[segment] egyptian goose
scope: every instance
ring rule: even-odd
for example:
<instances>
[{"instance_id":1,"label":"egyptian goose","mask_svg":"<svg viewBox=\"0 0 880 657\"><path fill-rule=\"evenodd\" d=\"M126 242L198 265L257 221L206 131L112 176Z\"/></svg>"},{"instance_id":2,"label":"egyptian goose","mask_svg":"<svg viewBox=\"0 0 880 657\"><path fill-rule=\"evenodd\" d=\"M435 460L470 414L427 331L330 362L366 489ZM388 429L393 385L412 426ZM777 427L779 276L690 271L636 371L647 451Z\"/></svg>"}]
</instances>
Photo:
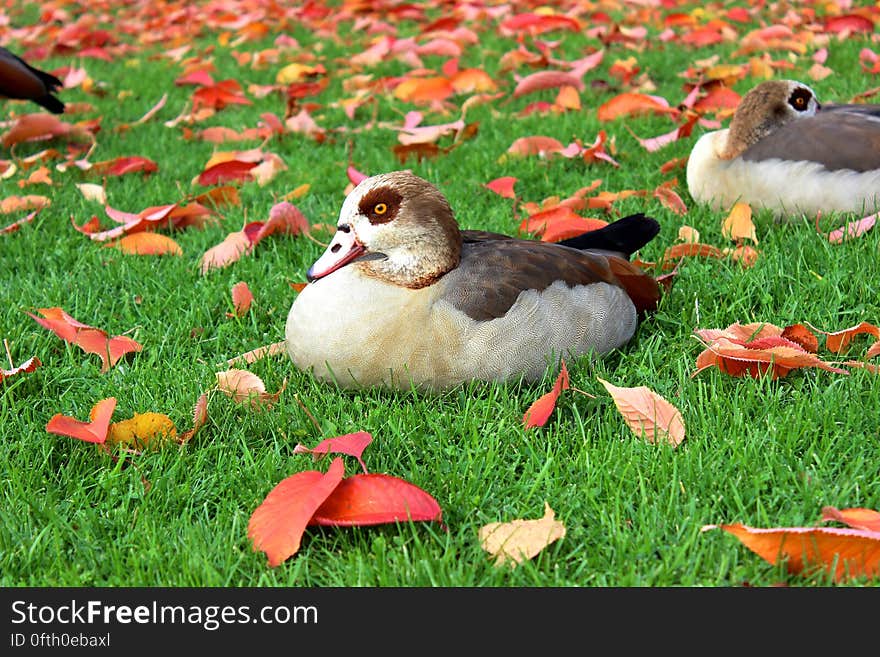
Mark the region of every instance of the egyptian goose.
<instances>
[{"instance_id":1,"label":"egyptian goose","mask_svg":"<svg viewBox=\"0 0 880 657\"><path fill-rule=\"evenodd\" d=\"M880 106L847 104L838 105L820 104L811 87L793 80L775 80L758 84L742 98L729 127L703 135L692 148L687 167L687 181L690 194L696 201L710 204L714 209L727 209L738 201L749 203L754 208L768 208L779 218L797 214L815 215L836 212L871 213L880 199Z\"/></svg>"},{"instance_id":2,"label":"egyptian goose","mask_svg":"<svg viewBox=\"0 0 880 657\"><path fill-rule=\"evenodd\" d=\"M308 271L306 284L292 304L286 322L286 346L293 363L302 370L312 370L315 377L348 388L380 386L442 390L470 380L499 381L521 376L529 382L538 379L562 357L606 353L627 343L633 337L640 314L655 309L660 294L656 280L627 259L658 233L660 224L645 215L633 215L563 243L547 243L480 231L460 230L446 197L433 185L408 171L394 171L362 180L344 200L334 236L329 246Z\"/></svg>"},{"instance_id":3,"label":"egyptian goose","mask_svg":"<svg viewBox=\"0 0 880 657\"><path fill-rule=\"evenodd\" d=\"M31 100L53 113L59 114L64 112L65 104L51 94L63 86L62 81L55 76L32 67L22 59L4 48L0 47L0 96L12 99Z\"/></svg>"}]
</instances>

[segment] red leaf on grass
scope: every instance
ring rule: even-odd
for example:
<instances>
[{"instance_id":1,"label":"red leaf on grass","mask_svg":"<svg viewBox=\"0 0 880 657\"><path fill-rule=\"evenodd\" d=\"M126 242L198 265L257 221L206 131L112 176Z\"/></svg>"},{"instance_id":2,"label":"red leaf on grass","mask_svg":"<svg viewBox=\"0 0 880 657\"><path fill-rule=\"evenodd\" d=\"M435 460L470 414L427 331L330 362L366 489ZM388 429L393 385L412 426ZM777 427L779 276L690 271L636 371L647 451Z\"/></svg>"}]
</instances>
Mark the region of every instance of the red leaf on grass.
<instances>
[{"instance_id":1,"label":"red leaf on grass","mask_svg":"<svg viewBox=\"0 0 880 657\"><path fill-rule=\"evenodd\" d=\"M514 186L518 179L511 176L503 176L495 179L489 182L484 184L486 188L505 198L515 198Z\"/></svg>"},{"instance_id":2,"label":"red leaf on grass","mask_svg":"<svg viewBox=\"0 0 880 657\"><path fill-rule=\"evenodd\" d=\"M316 512L343 480L344 466L342 459L337 457L332 462L326 474L315 471L306 471L295 474L283 480L273 488L264 500L253 512L248 522L248 536L253 542L253 551L261 550L267 555L269 566L276 567L300 549L302 535Z\"/></svg>"},{"instance_id":3,"label":"red leaf on grass","mask_svg":"<svg viewBox=\"0 0 880 657\"><path fill-rule=\"evenodd\" d=\"M818 349L818 337L803 324L795 324L786 327L781 334L781 336L798 344L810 353L817 353Z\"/></svg>"},{"instance_id":4,"label":"red leaf on grass","mask_svg":"<svg viewBox=\"0 0 880 657\"><path fill-rule=\"evenodd\" d=\"M292 452L296 454L303 453L311 453L317 457L331 453L341 453L355 457L361 465L365 473L368 471L361 457L364 450L372 441L373 439L370 433L363 431L325 439L313 448L308 448L301 444L297 444Z\"/></svg>"},{"instance_id":5,"label":"red leaf on grass","mask_svg":"<svg viewBox=\"0 0 880 657\"><path fill-rule=\"evenodd\" d=\"M42 365L41 361L36 357L32 357L17 367L13 367L12 369L8 370L0 368L0 382L2 382L6 379L23 372L28 373L33 372L38 367Z\"/></svg>"},{"instance_id":6,"label":"red leaf on grass","mask_svg":"<svg viewBox=\"0 0 880 657\"><path fill-rule=\"evenodd\" d=\"M208 408L208 398L206 393L202 393L197 400L193 408L193 426L191 430L186 431L180 435L178 442L182 444L191 440L207 420L208 416L207 412Z\"/></svg>"},{"instance_id":7,"label":"red leaf on grass","mask_svg":"<svg viewBox=\"0 0 880 657\"><path fill-rule=\"evenodd\" d=\"M825 19L824 27L825 31L833 33L850 32L863 32L870 33L874 31L874 23L867 17L857 14L843 14L845 15L831 16Z\"/></svg>"},{"instance_id":8,"label":"red leaf on grass","mask_svg":"<svg viewBox=\"0 0 880 657\"><path fill-rule=\"evenodd\" d=\"M583 90L584 85L581 79L572 74L559 71L539 71L523 78L517 83L512 96L516 98L532 93L543 90L568 86L573 87L579 91Z\"/></svg>"},{"instance_id":9,"label":"red leaf on grass","mask_svg":"<svg viewBox=\"0 0 880 657\"><path fill-rule=\"evenodd\" d=\"M222 268L238 260L242 256L253 250L253 245L247 234L243 230L231 233L219 244L207 250L202 256L200 269L202 274L213 268Z\"/></svg>"},{"instance_id":10,"label":"red leaf on grass","mask_svg":"<svg viewBox=\"0 0 880 657\"><path fill-rule=\"evenodd\" d=\"M158 171L158 164L148 158L140 156L129 156L125 157L119 157L111 160L94 163L89 169L89 173L94 174L112 176L121 176L126 174L140 172L148 174Z\"/></svg>"},{"instance_id":11,"label":"red leaf on grass","mask_svg":"<svg viewBox=\"0 0 880 657\"><path fill-rule=\"evenodd\" d=\"M46 426L46 431L79 439L88 442L101 444L105 442L109 428L111 418L117 402L113 396L101 400L94 405L90 413L90 422L83 422L69 416L57 414L50 419Z\"/></svg>"},{"instance_id":12,"label":"red leaf on grass","mask_svg":"<svg viewBox=\"0 0 880 657\"><path fill-rule=\"evenodd\" d=\"M550 392L543 395L530 405L524 415L523 420L526 429L536 427L544 426L555 408L557 400L562 390L569 388L569 377L564 360L561 360L561 368L553 387Z\"/></svg>"},{"instance_id":13,"label":"red leaf on grass","mask_svg":"<svg viewBox=\"0 0 880 657\"><path fill-rule=\"evenodd\" d=\"M42 326L53 332L62 339L78 346L88 353L98 354L102 360L102 373L106 372L109 368L115 365L121 357L128 353L142 351L142 346L132 339L125 336L108 337L106 332L75 320L59 307L37 309L43 318L27 313Z\"/></svg>"},{"instance_id":14,"label":"red leaf on grass","mask_svg":"<svg viewBox=\"0 0 880 657\"><path fill-rule=\"evenodd\" d=\"M520 224L520 230L540 235L542 241L554 242L573 237L607 226L609 222L599 219L583 217L572 211L569 207L561 205L531 215Z\"/></svg>"},{"instance_id":15,"label":"red leaf on grass","mask_svg":"<svg viewBox=\"0 0 880 657\"><path fill-rule=\"evenodd\" d=\"M832 506L826 506L822 508L822 521L837 521L845 524L854 529L862 529L874 532L880 532L880 512L871 509L863 508L856 508L838 509Z\"/></svg>"},{"instance_id":16,"label":"red leaf on grass","mask_svg":"<svg viewBox=\"0 0 880 657\"><path fill-rule=\"evenodd\" d=\"M308 524L331 526L365 526L398 522L429 521L439 521L443 518L441 508L434 498L422 489L407 481L385 474L359 474L343 479L316 511Z\"/></svg>"},{"instance_id":17,"label":"red leaf on grass","mask_svg":"<svg viewBox=\"0 0 880 657\"><path fill-rule=\"evenodd\" d=\"M32 221L40 210L35 210L24 217L0 229L0 234L6 234L14 232L20 229L23 225Z\"/></svg>"},{"instance_id":18,"label":"red leaf on grass","mask_svg":"<svg viewBox=\"0 0 880 657\"><path fill-rule=\"evenodd\" d=\"M238 160L228 160L211 166L205 170L198 176L197 181L199 185L209 186L227 182L248 182L254 179L251 170L258 166L259 162L246 162Z\"/></svg>"},{"instance_id":19,"label":"red leaf on grass","mask_svg":"<svg viewBox=\"0 0 880 657\"><path fill-rule=\"evenodd\" d=\"M8 131L3 134L0 142L6 148L10 148L16 144L28 141L48 140L61 137L76 136L93 139L92 134L85 129L62 121L53 114L43 113L21 115Z\"/></svg>"},{"instance_id":20,"label":"red leaf on grass","mask_svg":"<svg viewBox=\"0 0 880 657\"><path fill-rule=\"evenodd\" d=\"M737 537L744 545L770 563L774 565L783 560L789 573L801 573L805 568L820 567L832 574L836 581L842 581L849 576L875 576L880 574L880 533L865 530L822 527L754 528L739 523L704 526L703 530L719 528Z\"/></svg>"}]
</instances>

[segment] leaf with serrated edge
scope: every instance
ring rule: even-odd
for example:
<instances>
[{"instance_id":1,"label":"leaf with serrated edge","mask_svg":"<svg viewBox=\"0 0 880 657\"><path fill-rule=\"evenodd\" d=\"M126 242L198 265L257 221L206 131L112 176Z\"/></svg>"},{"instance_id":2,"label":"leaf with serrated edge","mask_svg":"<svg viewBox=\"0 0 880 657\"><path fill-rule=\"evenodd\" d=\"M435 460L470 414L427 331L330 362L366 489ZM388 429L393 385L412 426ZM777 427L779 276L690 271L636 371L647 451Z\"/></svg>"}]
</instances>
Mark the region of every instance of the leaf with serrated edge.
<instances>
[{"instance_id":1,"label":"leaf with serrated edge","mask_svg":"<svg viewBox=\"0 0 880 657\"><path fill-rule=\"evenodd\" d=\"M683 418L678 409L661 396L644 386L630 388L617 386L597 377L611 395L617 408L632 431L638 436L643 436L652 444L663 438L674 447L678 446L685 438L685 427Z\"/></svg>"}]
</instances>

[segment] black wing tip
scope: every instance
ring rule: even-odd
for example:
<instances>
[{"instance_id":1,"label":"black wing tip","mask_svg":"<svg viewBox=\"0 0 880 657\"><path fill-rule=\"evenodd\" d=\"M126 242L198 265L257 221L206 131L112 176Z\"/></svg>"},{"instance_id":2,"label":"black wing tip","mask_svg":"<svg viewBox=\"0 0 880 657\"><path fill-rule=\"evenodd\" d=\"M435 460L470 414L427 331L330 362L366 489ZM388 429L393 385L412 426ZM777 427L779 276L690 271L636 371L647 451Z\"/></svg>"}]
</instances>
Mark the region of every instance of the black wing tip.
<instances>
[{"instance_id":1,"label":"black wing tip","mask_svg":"<svg viewBox=\"0 0 880 657\"><path fill-rule=\"evenodd\" d=\"M33 100L35 102L54 114L62 114L65 110L65 104L57 98L51 95L47 95Z\"/></svg>"},{"instance_id":2,"label":"black wing tip","mask_svg":"<svg viewBox=\"0 0 880 657\"><path fill-rule=\"evenodd\" d=\"M583 250L588 249L598 249L616 251L624 254L628 257L650 242L661 230L660 223L654 218L640 212L629 215L611 223L602 228L584 233L575 237L560 241L559 244Z\"/></svg>"}]
</instances>

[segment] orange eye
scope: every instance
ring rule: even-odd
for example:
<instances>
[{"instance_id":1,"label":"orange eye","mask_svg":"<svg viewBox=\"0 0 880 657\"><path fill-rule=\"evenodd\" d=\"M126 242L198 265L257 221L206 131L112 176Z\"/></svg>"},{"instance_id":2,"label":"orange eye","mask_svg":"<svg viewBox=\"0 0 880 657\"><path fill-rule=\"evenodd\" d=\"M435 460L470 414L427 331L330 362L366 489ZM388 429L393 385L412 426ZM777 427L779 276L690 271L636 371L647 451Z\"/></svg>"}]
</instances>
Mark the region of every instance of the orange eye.
<instances>
[{"instance_id":1,"label":"orange eye","mask_svg":"<svg viewBox=\"0 0 880 657\"><path fill-rule=\"evenodd\" d=\"M387 211L387 205L384 203L378 203L373 210L375 214L380 215L384 215Z\"/></svg>"}]
</instances>

